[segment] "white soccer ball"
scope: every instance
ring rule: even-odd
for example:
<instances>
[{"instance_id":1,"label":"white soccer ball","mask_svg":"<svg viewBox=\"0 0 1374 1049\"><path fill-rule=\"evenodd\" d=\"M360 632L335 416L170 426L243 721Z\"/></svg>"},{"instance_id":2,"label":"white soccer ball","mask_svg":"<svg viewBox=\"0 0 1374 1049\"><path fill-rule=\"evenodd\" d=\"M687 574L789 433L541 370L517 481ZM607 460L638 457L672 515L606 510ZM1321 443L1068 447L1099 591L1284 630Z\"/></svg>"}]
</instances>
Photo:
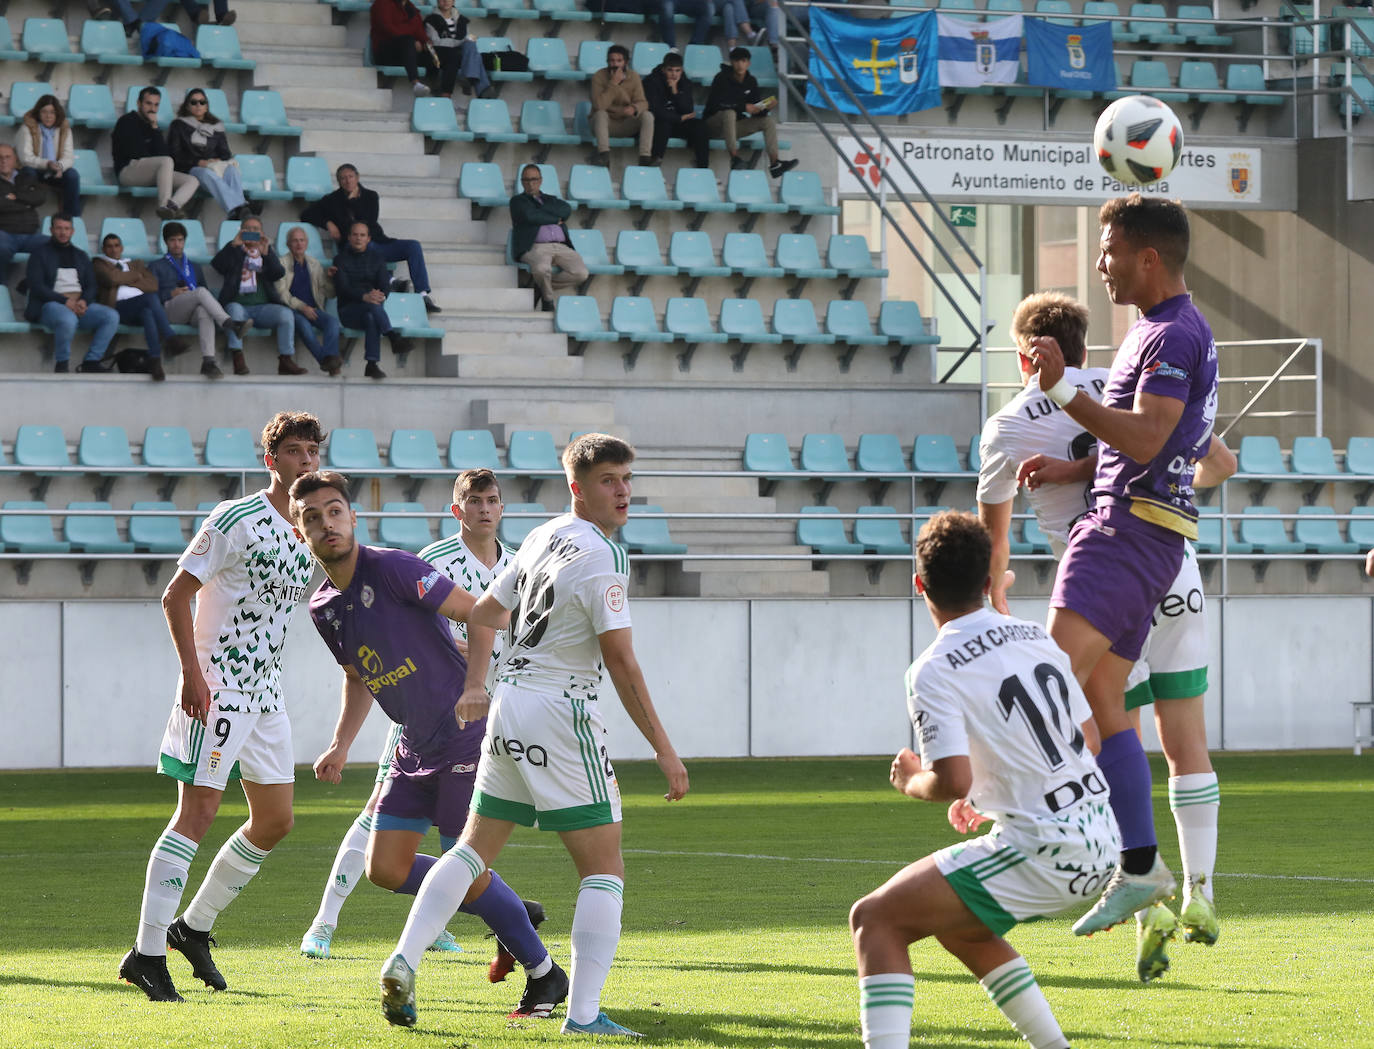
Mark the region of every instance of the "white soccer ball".
<instances>
[{"instance_id":1,"label":"white soccer ball","mask_svg":"<svg viewBox=\"0 0 1374 1049\"><path fill-rule=\"evenodd\" d=\"M1101 115L1094 130L1093 141L1098 160L1106 172L1119 182L1134 185L1145 185L1167 177L1178 163L1183 145L1183 132L1177 116L1166 103L1145 95L1132 95L1113 102Z\"/></svg>"}]
</instances>

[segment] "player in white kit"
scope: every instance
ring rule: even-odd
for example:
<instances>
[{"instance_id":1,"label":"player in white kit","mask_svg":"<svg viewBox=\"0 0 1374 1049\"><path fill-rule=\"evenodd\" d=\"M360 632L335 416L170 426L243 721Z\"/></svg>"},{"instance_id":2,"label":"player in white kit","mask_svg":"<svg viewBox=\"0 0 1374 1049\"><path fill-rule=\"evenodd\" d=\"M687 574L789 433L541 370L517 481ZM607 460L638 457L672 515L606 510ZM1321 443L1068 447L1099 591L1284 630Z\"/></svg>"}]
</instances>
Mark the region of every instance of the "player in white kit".
<instances>
[{"instance_id":1,"label":"player in white kit","mask_svg":"<svg viewBox=\"0 0 1374 1049\"><path fill-rule=\"evenodd\" d=\"M638 1037L600 1011L600 995L620 937L625 865L620 850L621 801L598 708L603 662L627 713L652 747L668 784L667 801L678 800L688 792L688 775L659 720L633 650L627 599L628 561L625 552L608 537L627 520L634 449L606 434L585 434L565 448L563 456L573 511L535 529L468 616L468 677L455 714L462 723L488 717L469 821L458 844L432 868L419 892L398 946L380 974L385 1014L414 1009L414 976L426 943L447 922L476 878L494 861L517 824L558 832L581 878L571 931L572 974L563 1033ZM507 627L509 635L494 697L487 695L485 669L497 629Z\"/></svg>"},{"instance_id":2,"label":"player in white kit","mask_svg":"<svg viewBox=\"0 0 1374 1049\"><path fill-rule=\"evenodd\" d=\"M1002 935L1019 922L1083 907L1098 894L1114 869L1121 842L1104 781L1092 755L1098 732L1068 659L1040 624L1007 617L983 606L990 587L991 538L973 514L946 512L933 516L916 537L916 585L940 633L906 674L907 704L921 754L903 748L891 763L890 780L898 792L922 800L950 803L949 822L961 834L993 819L992 832L946 848L910 865L854 905L849 919L858 961L862 1034L866 1049L904 1049L909 1043L915 991L908 945L932 935L968 969L1032 1049L1067 1049L1067 1042L1028 965Z\"/></svg>"},{"instance_id":3,"label":"player in white kit","mask_svg":"<svg viewBox=\"0 0 1374 1049\"><path fill-rule=\"evenodd\" d=\"M1207 751L1203 702L1207 681L1208 640L1202 584L1195 551L1188 544L1179 574L1154 611L1154 627L1128 682L1128 710L1162 699L1155 707L1157 726L1170 769L1169 796L1177 827L1185 875L1185 896L1181 915L1186 939L1211 944L1219 935L1210 882L1215 861L1219 791ZM1071 523L1089 507L1097 441L1042 392L1029 358L1017 354L1024 390L987 421L980 444L979 516L993 537L993 605L1006 612L1007 569L1012 508L1021 477L1026 478L1027 499L1057 558L1063 555ZM1012 322L1012 335L1023 350L1035 336L1054 336L1066 356L1066 380L1098 401L1107 379L1107 368L1084 368L1088 308L1057 292L1032 295L1019 305ZM1146 983L1169 968L1164 948L1179 924L1169 909L1159 903L1139 913L1137 972ZM1214 438L1207 458L1200 462L1194 486L1215 485L1235 471L1235 459L1219 438ZM1132 715L1138 730L1139 712Z\"/></svg>"}]
</instances>

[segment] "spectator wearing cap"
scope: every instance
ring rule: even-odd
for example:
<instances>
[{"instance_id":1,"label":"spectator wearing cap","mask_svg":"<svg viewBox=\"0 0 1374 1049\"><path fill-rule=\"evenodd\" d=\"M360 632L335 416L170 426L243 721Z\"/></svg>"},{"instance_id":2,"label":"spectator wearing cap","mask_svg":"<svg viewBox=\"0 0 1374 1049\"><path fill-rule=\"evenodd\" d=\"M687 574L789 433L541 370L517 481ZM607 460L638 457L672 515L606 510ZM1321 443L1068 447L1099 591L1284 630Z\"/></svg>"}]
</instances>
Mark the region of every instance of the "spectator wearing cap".
<instances>
[{"instance_id":1,"label":"spectator wearing cap","mask_svg":"<svg viewBox=\"0 0 1374 1049\"><path fill-rule=\"evenodd\" d=\"M740 46L730 51L728 64L724 64L712 83L705 107L705 121L711 135L723 138L731 158L731 169L741 169L749 166L739 154L739 137L762 131L770 163L769 174L777 179L799 164L796 159L780 160L776 124L771 111L777 104L776 96L765 98L756 80L750 72L751 54L747 48Z\"/></svg>"}]
</instances>

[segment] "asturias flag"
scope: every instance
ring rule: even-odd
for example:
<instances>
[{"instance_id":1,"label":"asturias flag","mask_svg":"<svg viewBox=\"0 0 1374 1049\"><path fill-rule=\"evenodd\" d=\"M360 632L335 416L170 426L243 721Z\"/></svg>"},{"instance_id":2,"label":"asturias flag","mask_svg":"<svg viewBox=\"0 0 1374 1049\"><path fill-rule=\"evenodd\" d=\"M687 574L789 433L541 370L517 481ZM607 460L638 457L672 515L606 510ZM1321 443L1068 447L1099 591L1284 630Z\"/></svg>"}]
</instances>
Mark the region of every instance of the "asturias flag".
<instances>
[{"instance_id":1,"label":"asturias flag","mask_svg":"<svg viewBox=\"0 0 1374 1049\"><path fill-rule=\"evenodd\" d=\"M1028 81L1031 85L1074 90L1108 91L1116 88L1116 71L1114 63L1110 22L1089 23L1078 27L1066 27L1032 17L1025 17L1024 26L1027 55Z\"/></svg>"},{"instance_id":2,"label":"asturias flag","mask_svg":"<svg viewBox=\"0 0 1374 1049\"><path fill-rule=\"evenodd\" d=\"M1023 16L1016 14L983 23L972 22L956 16L937 13L939 30L939 79L942 87L975 87L987 84L1007 84L1015 82L1019 73Z\"/></svg>"},{"instance_id":3,"label":"asturias flag","mask_svg":"<svg viewBox=\"0 0 1374 1049\"><path fill-rule=\"evenodd\" d=\"M810 32L817 45L810 58L807 103L817 108L832 108L818 89L824 86L837 110L850 113L859 112L816 52L823 52L865 108L876 114L907 114L940 105L937 20L933 11L892 19L864 19L816 7L811 10Z\"/></svg>"}]
</instances>

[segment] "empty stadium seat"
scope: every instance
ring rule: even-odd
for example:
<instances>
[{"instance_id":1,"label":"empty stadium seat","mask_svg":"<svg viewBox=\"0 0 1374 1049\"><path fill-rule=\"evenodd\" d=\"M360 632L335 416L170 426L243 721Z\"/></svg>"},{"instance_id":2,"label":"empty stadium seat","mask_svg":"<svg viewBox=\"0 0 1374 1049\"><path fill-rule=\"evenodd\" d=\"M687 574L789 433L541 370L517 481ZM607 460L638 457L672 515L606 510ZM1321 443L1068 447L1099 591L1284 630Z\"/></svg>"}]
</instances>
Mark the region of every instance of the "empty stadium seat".
<instances>
[{"instance_id":1,"label":"empty stadium seat","mask_svg":"<svg viewBox=\"0 0 1374 1049\"><path fill-rule=\"evenodd\" d=\"M880 307L878 326L879 332L887 337L890 341L906 345L931 345L940 343L939 336L927 334L918 305L914 302L902 300L885 300Z\"/></svg>"},{"instance_id":2,"label":"empty stadium seat","mask_svg":"<svg viewBox=\"0 0 1374 1049\"><path fill-rule=\"evenodd\" d=\"M521 132L514 131L506 102L498 97L487 99L474 99L470 102L467 117L467 129L476 138L492 143L523 143L528 141L528 136Z\"/></svg>"},{"instance_id":3,"label":"empty stadium seat","mask_svg":"<svg viewBox=\"0 0 1374 1049\"><path fill-rule=\"evenodd\" d=\"M854 541L864 546L865 550L870 553L886 555L910 555L912 545L902 534L900 519L892 506L859 506L858 513L862 516L855 520L853 528Z\"/></svg>"},{"instance_id":4,"label":"empty stadium seat","mask_svg":"<svg viewBox=\"0 0 1374 1049\"><path fill-rule=\"evenodd\" d=\"M80 178L80 187L82 195L95 196L113 196L118 194L119 187L105 183L97 155L93 150L74 150L74 161L73 166Z\"/></svg>"},{"instance_id":5,"label":"empty stadium seat","mask_svg":"<svg viewBox=\"0 0 1374 1049\"><path fill-rule=\"evenodd\" d=\"M134 465L127 435L123 427L111 426L87 425L82 428L77 451L77 463L92 470L105 468L130 467Z\"/></svg>"},{"instance_id":6,"label":"empty stadium seat","mask_svg":"<svg viewBox=\"0 0 1374 1049\"><path fill-rule=\"evenodd\" d=\"M1052 549L1051 544L1041 528L1038 519L1033 516L1025 521L1022 528L1023 543L1028 548L1027 553L1040 554L1049 554Z\"/></svg>"},{"instance_id":7,"label":"empty stadium seat","mask_svg":"<svg viewBox=\"0 0 1374 1049\"><path fill-rule=\"evenodd\" d=\"M415 292L392 292L385 298L384 309L392 325L406 337L422 339L443 339L443 329L432 326L429 322L423 295Z\"/></svg>"},{"instance_id":8,"label":"empty stadium seat","mask_svg":"<svg viewBox=\"0 0 1374 1049\"><path fill-rule=\"evenodd\" d=\"M796 472L789 447L785 435L778 433L751 433L747 435L742 457L743 468L748 471L769 475L788 475Z\"/></svg>"},{"instance_id":9,"label":"empty stadium seat","mask_svg":"<svg viewBox=\"0 0 1374 1049\"><path fill-rule=\"evenodd\" d=\"M788 210L787 204L773 200L767 176L763 171L735 170L730 172L726 193L727 200L751 213L782 213Z\"/></svg>"},{"instance_id":10,"label":"empty stadium seat","mask_svg":"<svg viewBox=\"0 0 1374 1049\"><path fill-rule=\"evenodd\" d=\"M1305 544L1288 538L1284 521L1279 519L1255 519L1253 515L1277 515L1280 511L1274 506L1250 506L1245 508L1239 524L1239 539L1258 553L1275 554L1292 554L1305 552Z\"/></svg>"},{"instance_id":11,"label":"empty stadium seat","mask_svg":"<svg viewBox=\"0 0 1374 1049\"><path fill-rule=\"evenodd\" d=\"M244 91L240 99L240 120L252 131L266 135L284 137L301 137L302 129L289 123L282 98L278 92L271 90L250 89Z\"/></svg>"},{"instance_id":12,"label":"empty stadium seat","mask_svg":"<svg viewBox=\"0 0 1374 1049\"><path fill-rule=\"evenodd\" d=\"M847 300L833 300L828 305L826 311L826 329L839 340L855 346L868 345L883 345L887 343L887 336L873 333L865 305L861 301Z\"/></svg>"},{"instance_id":13,"label":"empty stadium seat","mask_svg":"<svg viewBox=\"0 0 1374 1049\"><path fill-rule=\"evenodd\" d=\"M638 41L633 46L631 56L631 68L642 77L647 76L658 66L669 49L667 43L646 41Z\"/></svg>"},{"instance_id":14,"label":"empty stadium seat","mask_svg":"<svg viewBox=\"0 0 1374 1049\"><path fill-rule=\"evenodd\" d=\"M1294 438L1291 451L1292 471L1297 474L1310 475L1334 475L1339 473L1330 439L1326 437L1305 436Z\"/></svg>"},{"instance_id":15,"label":"empty stadium seat","mask_svg":"<svg viewBox=\"0 0 1374 1049\"><path fill-rule=\"evenodd\" d=\"M289 200L294 196L290 190L279 188L273 161L268 155L253 153L239 153L234 155L239 167L242 185L246 196L251 199L262 200Z\"/></svg>"},{"instance_id":16,"label":"empty stadium seat","mask_svg":"<svg viewBox=\"0 0 1374 1049\"><path fill-rule=\"evenodd\" d=\"M683 63L684 75L702 89L707 89L722 67L721 51L718 47L708 44L688 44L683 50Z\"/></svg>"},{"instance_id":17,"label":"empty stadium seat","mask_svg":"<svg viewBox=\"0 0 1374 1049\"><path fill-rule=\"evenodd\" d=\"M785 209L808 215L834 216L840 213L840 207L826 202L819 175L815 172L799 171L789 171L782 176L779 199Z\"/></svg>"},{"instance_id":18,"label":"empty stadium seat","mask_svg":"<svg viewBox=\"0 0 1374 1049\"><path fill-rule=\"evenodd\" d=\"M918 472L948 476L962 473L956 445L953 437L947 434L920 434L915 437L913 452L913 469Z\"/></svg>"},{"instance_id":19,"label":"empty stadium seat","mask_svg":"<svg viewBox=\"0 0 1374 1049\"><path fill-rule=\"evenodd\" d=\"M887 278L889 271L885 268L878 267L873 265L867 241L863 235L849 235L833 234L827 244L826 264L842 275L853 279L872 278Z\"/></svg>"},{"instance_id":20,"label":"empty stadium seat","mask_svg":"<svg viewBox=\"0 0 1374 1049\"><path fill-rule=\"evenodd\" d=\"M1140 42L1140 35L1130 30L1126 21L1115 21L1121 17L1121 12L1115 0L1086 0L1083 6L1084 21L1112 20L1111 34L1114 45L1129 45Z\"/></svg>"},{"instance_id":21,"label":"empty stadium seat","mask_svg":"<svg viewBox=\"0 0 1374 1049\"><path fill-rule=\"evenodd\" d=\"M685 207L682 201L669 198L661 168L632 165L625 167L622 179L622 196L633 205L645 210L680 211Z\"/></svg>"},{"instance_id":22,"label":"empty stadium seat","mask_svg":"<svg viewBox=\"0 0 1374 1049\"><path fill-rule=\"evenodd\" d=\"M529 40L526 46L526 55L530 70L536 77L552 80L580 81L587 78L586 72L572 67L566 44L560 37L542 37Z\"/></svg>"},{"instance_id":23,"label":"empty stadium seat","mask_svg":"<svg viewBox=\"0 0 1374 1049\"><path fill-rule=\"evenodd\" d=\"M673 336L659 328L653 301L645 296L617 296L612 303L610 326L621 337L637 342L672 342Z\"/></svg>"},{"instance_id":24,"label":"empty stadium seat","mask_svg":"<svg viewBox=\"0 0 1374 1049\"><path fill-rule=\"evenodd\" d=\"M857 469L864 472L881 475L896 475L905 474L909 468L898 438L891 434L861 434L856 452L855 463Z\"/></svg>"},{"instance_id":25,"label":"empty stadium seat","mask_svg":"<svg viewBox=\"0 0 1374 1049\"><path fill-rule=\"evenodd\" d=\"M1128 22L1129 31L1136 34L1142 42L1159 46L1171 46L1185 44L1187 39L1183 34L1175 32L1172 23L1164 21L1144 21L1136 19L1165 19L1168 15L1162 3L1133 3L1129 12L1132 21Z\"/></svg>"},{"instance_id":26,"label":"empty stadium seat","mask_svg":"<svg viewBox=\"0 0 1374 1049\"><path fill-rule=\"evenodd\" d=\"M555 330L567 334L579 342L606 341L618 341L619 335L602 324L599 307L594 297L564 294L558 297L555 305L554 322Z\"/></svg>"},{"instance_id":27,"label":"empty stadium seat","mask_svg":"<svg viewBox=\"0 0 1374 1049\"><path fill-rule=\"evenodd\" d=\"M393 431L389 444L387 460L390 467L397 470L437 470L443 468L434 434L426 429L402 429Z\"/></svg>"},{"instance_id":28,"label":"empty stadium seat","mask_svg":"<svg viewBox=\"0 0 1374 1049\"><path fill-rule=\"evenodd\" d=\"M774 262L788 274L804 279L832 279L838 276L837 270L821 265L818 246L814 237L808 234L782 234L777 239Z\"/></svg>"},{"instance_id":29,"label":"empty stadium seat","mask_svg":"<svg viewBox=\"0 0 1374 1049\"><path fill-rule=\"evenodd\" d=\"M851 473L851 469L843 437L833 433L811 433L804 435L799 454L799 466L802 471L835 474L834 480L840 480Z\"/></svg>"},{"instance_id":30,"label":"empty stadium seat","mask_svg":"<svg viewBox=\"0 0 1374 1049\"><path fill-rule=\"evenodd\" d=\"M669 262L681 272L692 277L729 276L732 271L729 267L716 263L710 236L702 231L686 231L680 230L673 233L669 245Z\"/></svg>"},{"instance_id":31,"label":"empty stadium seat","mask_svg":"<svg viewBox=\"0 0 1374 1049\"><path fill-rule=\"evenodd\" d=\"M562 466L551 435L544 430L515 430L509 434L507 448L507 460L509 468L528 474L550 473L562 474Z\"/></svg>"},{"instance_id":32,"label":"empty stadium seat","mask_svg":"<svg viewBox=\"0 0 1374 1049\"><path fill-rule=\"evenodd\" d=\"M197 467L199 463L196 458L190 435L184 426L150 426L145 429L141 452L143 464L150 468L161 471L172 471Z\"/></svg>"},{"instance_id":33,"label":"empty stadium seat","mask_svg":"<svg viewBox=\"0 0 1374 1049\"><path fill-rule=\"evenodd\" d=\"M735 205L722 200L714 173L711 169L689 168L680 168L677 173L675 184L675 197L688 209L703 213L718 212L732 212L737 210Z\"/></svg>"},{"instance_id":34,"label":"empty stadium seat","mask_svg":"<svg viewBox=\"0 0 1374 1049\"><path fill-rule=\"evenodd\" d=\"M232 26L210 25L200 25L197 30L195 42L196 48L200 53L202 60L217 69L250 71L256 69L256 62L245 58L242 54L240 42L237 31Z\"/></svg>"},{"instance_id":35,"label":"empty stadium seat","mask_svg":"<svg viewBox=\"0 0 1374 1049\"><path fill-rule=\"evenodd\" d=\"M375 437L370 428L335 428L329 435L326 456L330 468L347 472L380 472L382 466Z\"/></svg>"},{"instance_id":36,"label":"empty stadium seat","mask_svg":"<svg viewBox=\"0 0 1374 1049\"><path fill-rule=\"evenodd\" d=\"M204 88L210 112L224 123L228 134L246 134L249 128L240 120L233 119L228 97L225 91L219 88Z\"/></svg>"},{"instance_id":37,"label":"empty stadium seat","mask_svg":"<svg viewBox=\"0 0 1374 1049\"><path fill-rule=\"evenodd\" d=\"M1072 26L1077 25L1077 19L1070 17L1061 17L1074 15L1073 9L1068 0L1037 0L1035 7L1036 14L1042 16L1059 16L1057 17L1048 17L1047 21L1053 24Z\"/></svg>"},{"instance_id":38,"label":"empty stadium seat","mask_svg":"<svg viewBox=\"0 0 1374 1049\"><path fill-rule=\"evenodd\" d=\"M54 534L50 517L38 515L19 515L5 511L48 510L43 501L21 500L7 500L0 509L0 546L22 553L65 553L71 550L70 542L58 540Z\"/></svg>"},{"instance_id":39,"label":"empty stadium seat","mask_svg":"<svg viewBox=\"0 0 1374 1049\"><path fill-rule=\"evenodd\" d=\"M453 470L482 469L500 470L501 466L493 436L489 430L454 430L450 436L448 447L448 464Z\"/></svg>"},{"instance_id":40,"label":"empty stadium seat","mask_svg":"<svg viewBox=\"0 0 1374 1049\"><path fill-rule=\"evenodd\" d=\"M1233 46L1234 40L1232 36L1218 31L1218 27L1200 22L1179 22L1176 27L1177 31L1186 37L1187 42L1196 46L1228 48ZM1211 5L1179 4L1175 13L1179 19L1213 20L1215 16Z\"/></svg>"},{"instance_id":41,"label":"empty stadium seat","mask_svg":"<svg viewBox=\"0 0 1374 1049\"><path fill-rule=\"evenodd\" d=\"M168 501L135 501L130 508L135 512L130 515L128 521L128 537L136 552L179 554L185 549L186 541L181 526L181 518L173 516L140 516L138 512L159 511L174 511L178 509L175 503Z\"/></svg>"},{"instance_id":42,"label":"empty stadium seat","mask_svg":"<svg viewBox=\"0 0 1374 1049\"><path fill-rule=\"evenodd\" d=\"M131 553L135 551L133 542L119 539L115 516L111 513L100 515L69 515L64 519L63 536L73 551L93 553ZM111 504L103 500L91 501L72 501L67 506L67 511L112 511Z\"/></svg>"},{"instance_id":43,"label":"empty stadium seat","mask_svg":"<svg viewBox=\"0 0 1374 1049\"><path fill-rule=\"evenodd\" d=\"M26 60L28 56L25 50L13 46L13 36L6 16L0 14L0 61L17 62Z\"/></svg>"},{"instance_id":44,"label":"empty stadium seat","mask_svg":"<svg viewBox=\"0 0 1374 1049\"><path fill-rule=\"evenodd\" d=\"M496 163L467 161L463 163L459 171L458 195L485 207L503 207L509 204L510 194L504 184L501 168ZM417 105L421 102L443 102L451 115L453 111L444 99L415 99Z\"/></svg>"},{"instance_id":45,"label":"empty stadium seat","mask_svg":"<svg viewBox=\"0 0 1374 1049\"><path fill-rule=\"evenodd\" d=\"M49 63L79 63L85 61L85 55L73 49L64 22L59 18L27 18L23 24L21 46L39 61Z\"/></svg>"},{"instance_id":46,"label":"empty stadium seat","mask_svg":"<svg viewBox=\"0 0 1374 1049\"><path fill-rule=\"evenodd\" d=\"M568 200L592 210L626 210L631 207L630 202L616 195L612 186L609 170L596 165L576 164L571 167L569 175Z\"/></svg>"},{"instance_id":47,"label":"empty stadium seat","mask_svg":"<svg viewBox=\"0 0 1374 1049\"><path fill-rule=\"evenodd\" d=\"M546 17L559 21L592 21L593 13L578 6L576 0L534 0L534 8Z\"/></svg>"},{"instance_id":48,"label":"empty stadium seat","mask_svg":"<svg viewBox=\"0 0 1374 1049\"><path fill-rule=\"evenodd\" d=\"M822 555L840 555L861 554L865 552L864 546L847 538L843 521L837 515L833 520L801 519L797 520L796 537L797 545L810 546L814 553ZM799 512L806 514L838 515L838 508L827 506L803 506Z\"/></svg>"},{"instance_id":49,"label":"empty stadium seat","mask_svg":"<svg viewBox=\"0 0 1374 1049\"><path fill-rule=\"evenodd\" d=\"M547 100L527 100L522 104L520 121L521 131L527 135L529 139L547 145L577 145L581 141L580 136L567 131L559 104L555 101ZM544 186L546 192L554 193L553 189Z\"/></svg>"},{"instance_id":50,"label":"empty stadium seat","mask_svg":"<svg viewBox=\"0 0 1374 1049\"><path fill-rule=\"evenodd\" d=\"M526 502L506 502L501 520L498 526L498 535L502 544L512 550L517 549L532 530L553 517L540 503ZM535 514L541 516L533 517L518 516L525 514Z\"/></svg>"},{"instance_id":51,"label":"empty stadium seat","mask_svg":"<svg viewBox=\"0 0 1374 1049\"><path fill-rule=\"evenodd\" d=\"M424 518L412 517L384 516L389 515L426 512L427 508L422 503L405 501L387 501L381 507L383 515L377 525L378 544L385 547L406 550L416 554L435 540L428 520Z\"/></svg>"},{"instance_id":52,"label":"empty stadium seat","mask_svg":"<svg viewBox=\"0 0 1374 1049\"><path fill-rule=\"evenodd\" d=\"M1254 93L1241 95L1238 101L1254 105L1281 105L1284 100L1281 96L1258 93L1267 91L1268 87L1261 65L1257 63L1233 63L1227 66L1226 86L1228 90Z\"/></svg>"},{"instance_id":53,"label":"empty stadium seat","mask_svg":"<svg viewBox=\"0 0 1374 1049\"><path fill-rule=\"evenodd\" d=\"M1247 435L1241 439L1238 454L1238 472L1242 474L1265 475L1288 475L1290 471L1285 463L1277 438L1265 435Z\"/></svg>"},{"instance_id":54,"label":"empty stadium seat","mask_svg":"<svg viewBox=\"0 0 1374 1049\"><path fill-rule=\"evenodd\" d=\"M1163 61L1147 59L1136 59L1132 64L1129 84L1132 91L1148 94L1162 101L1171 102L1186 102L1189 96L1184 92L1169 90L1172 84L1167 64Z\"/></svg>"},{"instance_id":55,"label":"empty stadium seat","mask_svg":"<svg viewBox=\"0 0 1374 1049\"><path fill-rule=\"evenodd\" d=\"M74 84L71 88L66 108L69 121L75 126L81 126L99 130L107 130L113 128L117 118L112 95L108 86L104 84Z\"/></svg>"},{"instance_id":56,"label":"empty stadium seat","mask_svg":"<svg viewBox=\"0 0 1374 1049\"><path fill-rule=\"evenodd\" d=\"M594 228L569 228L573 248L581 257L589 273L593 275L619 275L625 273L625 266L610 262L602 232Z\"/></svg>"},{"instance_id":57,"label":"empty stadium seat","mask_svg":"<svg viewBox=\"0 0 1374 1049\"><path fill-rule=\"evenodd\" d=\"M1350 437L1347 442L1344 465L1346 473L1367 476L1374 476L1374 438L1368 437Z\"/></svg>"},{"instance_id":58,"label":"empty stadium seat","mask_svg":"<svg viewBox=\"0 0 1374 1049\"><path fill-rule=\"evenodd\" d=\"M1220 93L1220 82L1215 64L1209 60L1185 60L1180 63L1178 86L1187 90L1193 100L1206 103L1227 103L1232 101L1232 96Z\"/></svg>"},{"instance_id":59,"label":"empty stadium seat","mask_svg":"<svg viewBox=\"0 0 1374 1049\"><path fill-rule=\"evenodd\" d=\"M781 277L785 274L781 267L768 264L762 238L759 234L732 232L725 235L722 248L722 262L734 272L747 277Z\"/></svg>"},{"instance_id":60,"label":"empty stadium seat","mask_svg":"<svg viewBox=\"0 0 1374 1049\"><path fill-rule=\"evenodd\" d=\"M1329 506L1303 506L1298 509L1299 516L1294 526L1294 540L1302 545L1310 552L1325 554L1351 554L1363 552L1357 543L1342 537L1340 522L1334 517L1335 511Z\"/></svg>"},{"instance_id":61,"label":"empty stadium seat","mask_svg":"<svg viewBox=\"0 0 1374 1049\"><path fill-rule=\"evenodd\" d=\"M681 341L722 343L729 341L729 335L716 329L712 326L706 302L699 298L673 297L666 302L665 329Z\"/></svg>"},{"instance_id":62,"label":"empty stadium seat","mask_svg":"<svg viewBox=\"0 0 1374 1049\"><path fill-rule=\"evenodd\" d=\"M263 465L256 451L252 432L244 428L212 427L207 432L204 450L204 462L206 466L237 472L257 469Z\"/></svg>"},{"instance_id":63,"label":"empty stadium seat","mask_svg":"<svg viewBox=\"0 0 1374 1049\"><path fill-rule=\"evenodd\" d=\"M760 304L756 299L729 298L722 301L720 312L720 330L734 340L744 344L780 344L783 340L783 336L766 330Z\"/></svg>"},{"instance_id":64,"label":"empty stadium seat","mask_svg":"<svg viewBox=\"0 0 1374 1049\"><path fill-rule=\"evenodd\" d=\"M621 529L621 541L631 553L651 555L679 555L687 552L687 545L672 541L667 520L663 518L645 518L640 515L663 513L662 507L651 504L631 504L628 519Z\"/></svg>"},{"instance_id":65,"label":"empty stadium seat","mask_svg":"<svg viewBox=\"0 0 1374 1049\"><path fill-rule=\"evenodd\" d=\"M809 299L780 299L775 302L772 318L772 326L775 333L799 345L816 344L833 344L835 336L821 331L815 314L814 307Z\"/></svg>"},{"instance_id":66,"label":"empty stadium seat","mask_svg":"<svg viewBox=\"0 0 1374 1049\"><path fill-rule=\"evenodd\" d=\"M296 196L306 200L314 200L328 194L333 188L332 180L326 160L322 157L291 156L287 161L286 174L286 186Z\"/></svg>"},{"instance_id":67,"label":"empty stadium seat","mask_svg":"<svg viewBox=\"0 0 1374 1049\"><path fill-rule=\"evenodd\" d=\"M598 70L607 67L607 53L613 41L588 39L581 42L578 53L578 68L588 77Z\"/></svg>"},{"instance_id":68,"label":"empty stadium seat","mask_svg":"<svg viewBox=\"0 0 1374 1049\"><path fill-rule=\"evenodd\" d=\"M1350 511L1355 518L1348 523L1348 537L1359 549L1364 550L1374 549L1374 506L1355 506Z\"/></svg>"},{"instance_id":69,"label":"empty stadium seat","mask_svg":"<svg viewBox=\"0 0 1374 1049\"><path fill-rule=\"evenodd\" d=\"M618 235L616 244L617 262L629 270L644 276L676 276L679 272L677 266L664 263L656 235L650 230L622 230Z\"/></svg>"}]
</instances>

